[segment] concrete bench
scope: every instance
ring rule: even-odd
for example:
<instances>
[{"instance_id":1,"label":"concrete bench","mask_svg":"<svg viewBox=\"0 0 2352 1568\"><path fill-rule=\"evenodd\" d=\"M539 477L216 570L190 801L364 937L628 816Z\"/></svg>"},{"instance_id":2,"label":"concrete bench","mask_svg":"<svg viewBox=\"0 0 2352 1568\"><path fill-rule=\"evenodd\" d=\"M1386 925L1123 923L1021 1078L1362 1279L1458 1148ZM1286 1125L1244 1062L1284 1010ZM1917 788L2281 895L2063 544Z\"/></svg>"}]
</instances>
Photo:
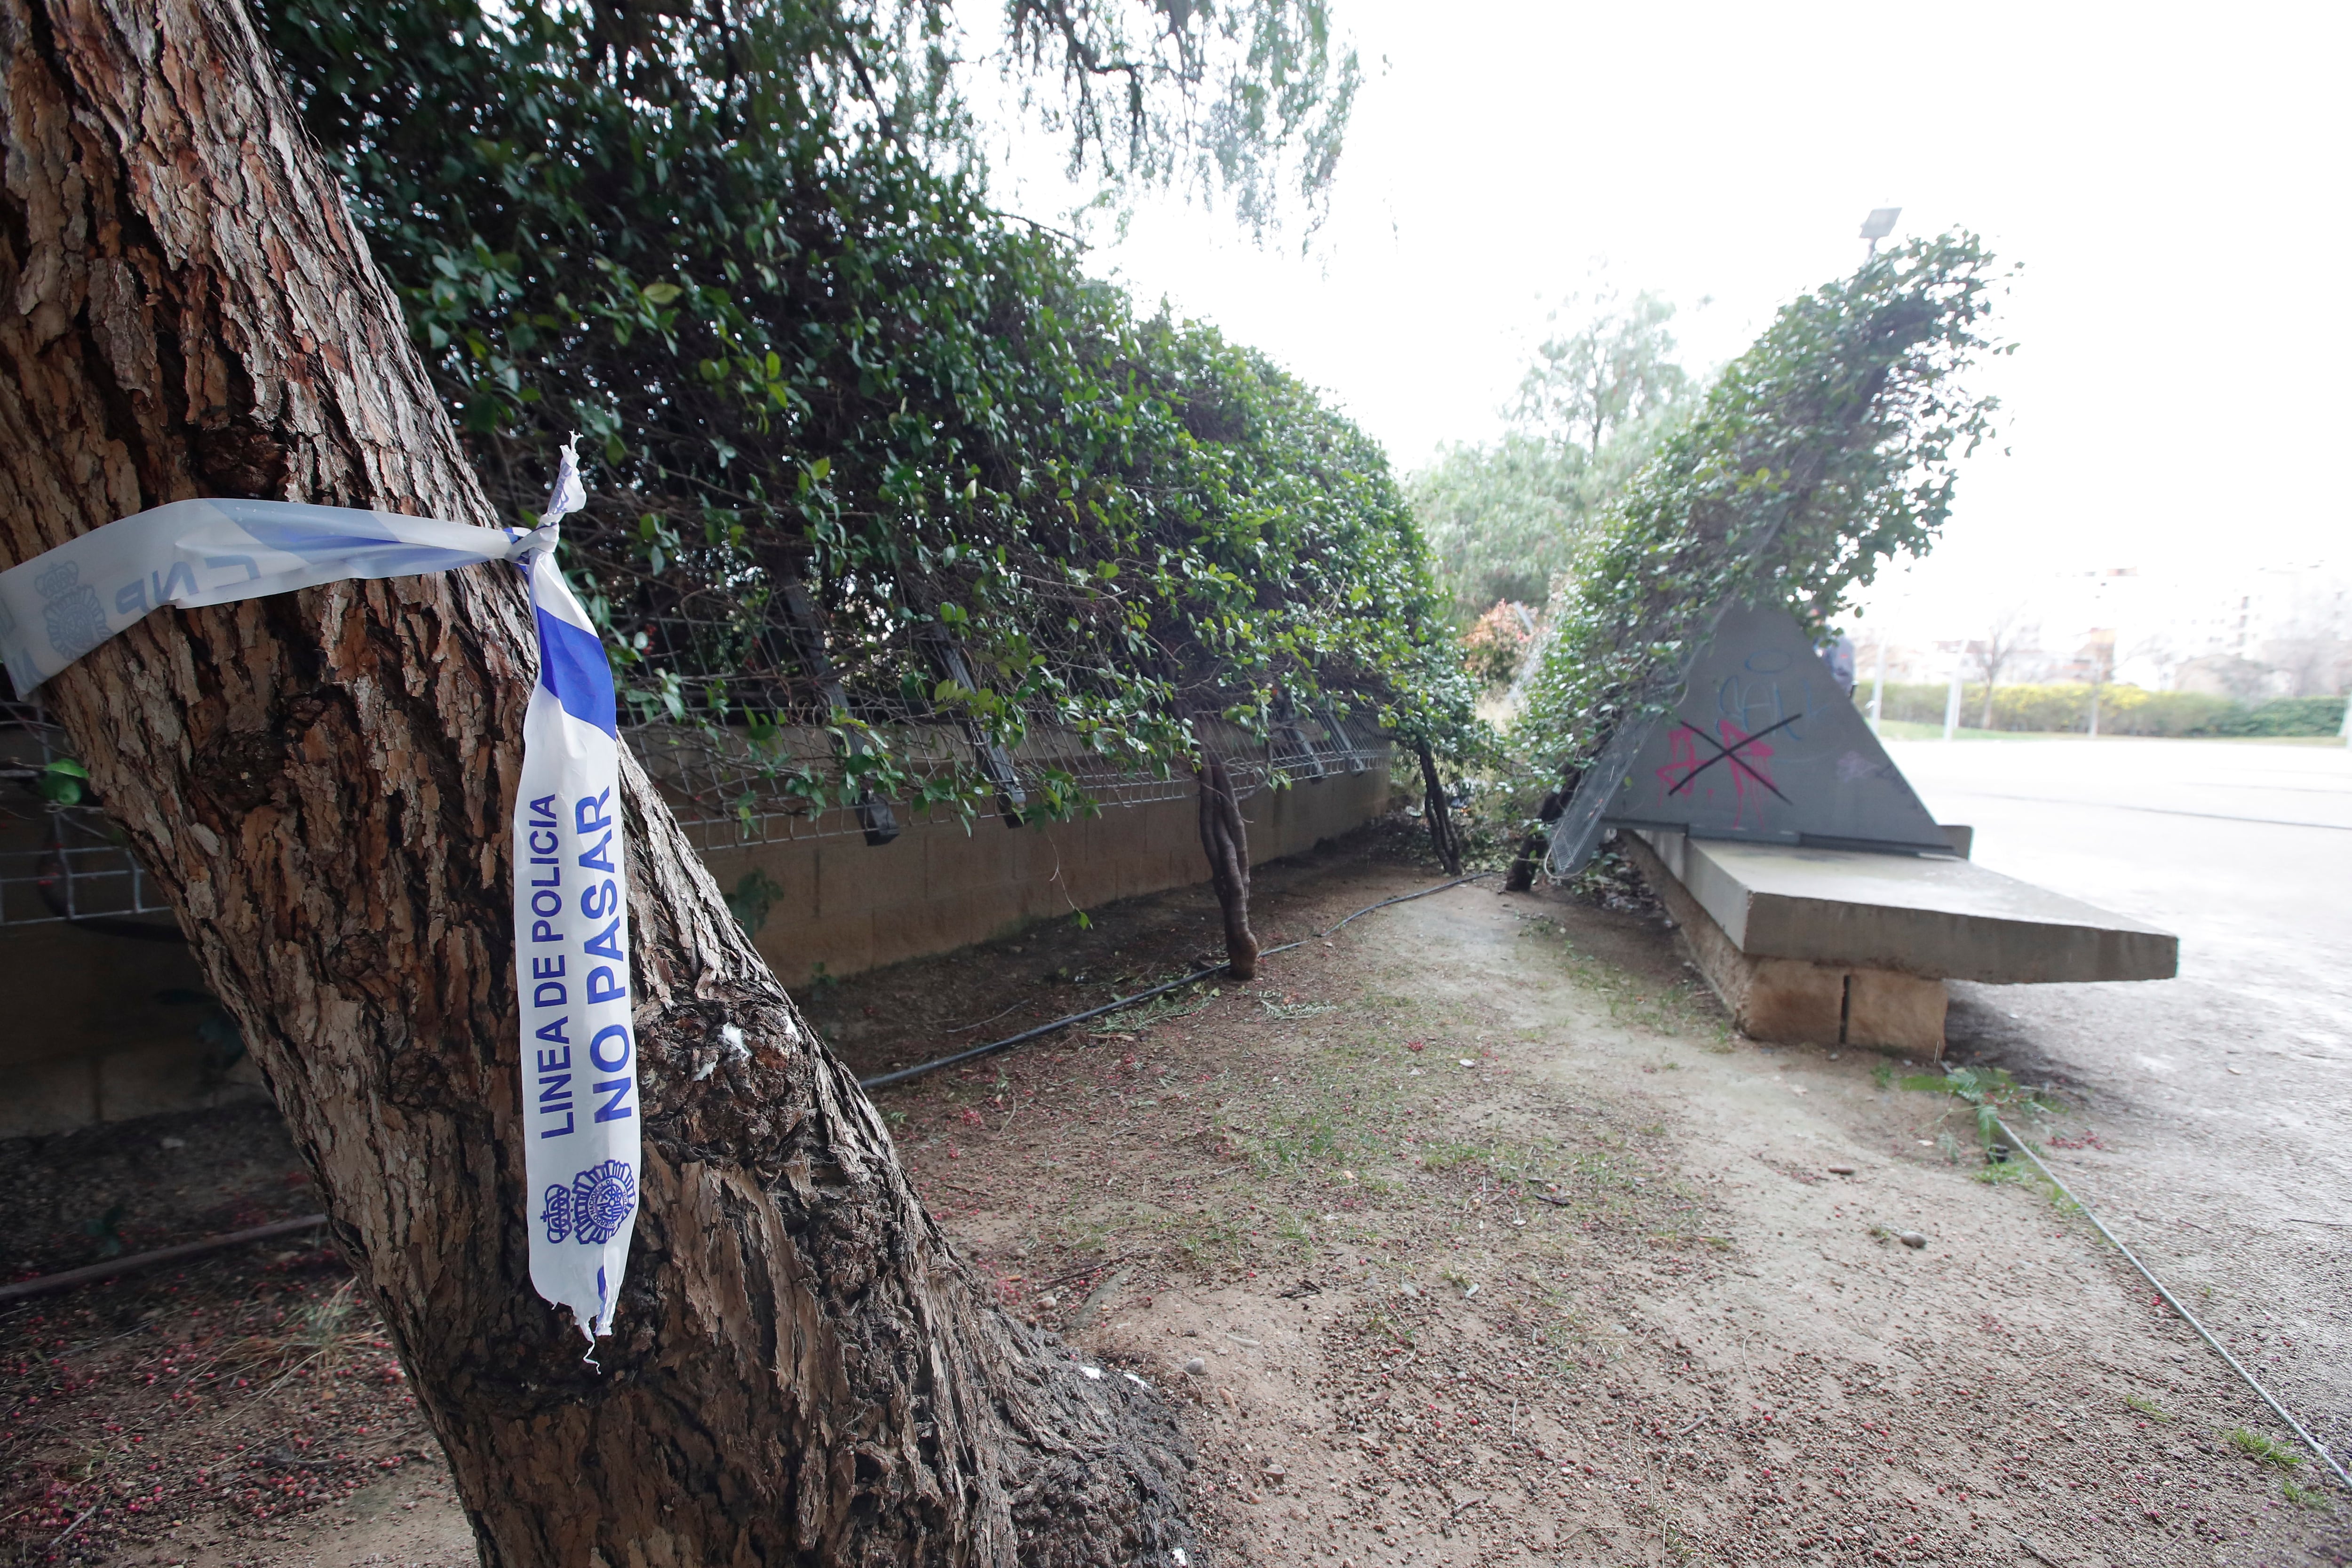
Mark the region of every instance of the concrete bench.
<instances>
[{"instance_id":1,"label":"concrete bench","mask_svg":"<svg viewBox=\"0 0 2352 1568\"><path fill-rule=\"evenodd\" d=\"M1874 1047L1934 1060L1942 1054L1948 978L2010 984L2161 979L2177 973L2178 938L2168 932L1983 868L1957 856L1906 855L1694 838L1680 832L1621 830L1620 842L1683 930L1698 968L1750 1037L1777 1042Z\"/></svg>"}]
</instances>

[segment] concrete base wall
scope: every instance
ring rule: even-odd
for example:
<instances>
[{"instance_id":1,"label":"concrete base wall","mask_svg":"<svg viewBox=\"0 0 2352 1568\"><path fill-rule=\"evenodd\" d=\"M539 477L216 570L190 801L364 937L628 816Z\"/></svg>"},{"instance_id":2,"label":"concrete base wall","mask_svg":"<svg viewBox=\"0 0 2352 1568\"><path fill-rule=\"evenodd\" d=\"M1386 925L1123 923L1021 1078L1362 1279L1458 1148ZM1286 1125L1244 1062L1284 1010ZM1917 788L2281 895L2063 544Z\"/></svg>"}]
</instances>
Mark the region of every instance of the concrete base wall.
<instances>
[{"instance_id":1,"label":"concrete base wall","mask_svg":"<svg viewBox=\"0 0 2352 1568\"><path fill-rule=\"evenodd\" d=\"M221 1045L198 1035L214 1007L200 999L164 1000L174 993L202 995L207 983L184 944L94 934L57 923L0 929L0 993L9 998L6 1020L0 1027L0 1068L10 1089L0 1100L0 1138L47 1133L90 1124L266 1096L258 1072L248 1059L229 1060Z\"/></svg>"},{"instance_id":2,"label":"concrete base wall","mask_svg":"<svg viewBox=\"0 0 2352 1568\"><path fill-rule=\"evenodd\" d=\"M1196 800L1189 791L1180 799L1107 808L1099 817L1012 829L993 816L965 824L951 816L908 820L898 840L872 847L853 831L743 847L705 848L704 858L723 889L732 891L757 871L779 892L754 941L783 984L801 986L820 972L837 977L1006 935L1025 925L1124 899L1207 881L1207 864L1198 837ZM1243 803L1253 864L1297 853L1370 821L1388 809L1389 770L1376 767L1255 794Z\"/></svg>"},{"instance_id":3,"label":"concrete base wall","mask_svg":"<svg viewBox=\"0 0 2352 1568\"><path fill-rule=\"evenodd\" d=\"M786 985L805 985L819 971L837 976L962 946L1109 901L1208 880L1192 794L1175 800L1106 809L1098 818L1009 830L999 818L909 820L895 843L871 848L854 832L738 848L705 849L705 859L725 890L756 869L780 890L755 940ZM205 992L205 981L185 947L49 925L0 927L0 994L11 998L0 1036L0 1066L10 1089L0 1100L0 1137L18 1137L266 1095L251 1060L225 1061L221 1047L198 1036L211 1005L161 994ZM1387 810L1388 768L1377 766L1255 795L1243 804L1253 863L1302 852Z\"/></svg>"},{"instance_id":4,"label":"concrete base wall","mask_svg":"<svg viewBox=\"0 0 2352 1568\"><path fill-rule=\"evenodd\" d=\"M1942 1057L1948 992L1945 982L1887 971L1775 957L1754 957L1743 952L1645 841L1631 834L1620 834L1619 844L1673 917L1696 967L1731 1012L1738 1027L1749 1037L1766 1042L1880 1048L1930 1061Z\"/></svg>"}]
</instances>

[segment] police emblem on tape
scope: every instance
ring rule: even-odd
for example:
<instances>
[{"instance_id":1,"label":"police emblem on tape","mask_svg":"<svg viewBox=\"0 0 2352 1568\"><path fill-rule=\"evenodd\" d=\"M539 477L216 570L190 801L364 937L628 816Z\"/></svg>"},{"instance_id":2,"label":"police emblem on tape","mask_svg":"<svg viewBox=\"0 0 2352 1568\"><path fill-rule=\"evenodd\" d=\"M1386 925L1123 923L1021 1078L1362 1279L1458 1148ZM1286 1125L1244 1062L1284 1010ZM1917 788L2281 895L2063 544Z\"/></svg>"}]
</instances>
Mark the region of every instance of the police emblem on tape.
<instances>
[{"instance_id":1,"label":"police emblem on tape","mask_svg":"<svg viewBox=\"0 0 2352 1568\"><path fill-rule=\"evenodd\" d=\"M602 1245L616 1235L634 1209L637 1194L634 1172L625 1161L612 1159L576 1174L570 1186L551 1184L544 1191L541 1218L550 1243L561 1243L567 1236L586 1245Z\"/></svg>"}]
</instances>

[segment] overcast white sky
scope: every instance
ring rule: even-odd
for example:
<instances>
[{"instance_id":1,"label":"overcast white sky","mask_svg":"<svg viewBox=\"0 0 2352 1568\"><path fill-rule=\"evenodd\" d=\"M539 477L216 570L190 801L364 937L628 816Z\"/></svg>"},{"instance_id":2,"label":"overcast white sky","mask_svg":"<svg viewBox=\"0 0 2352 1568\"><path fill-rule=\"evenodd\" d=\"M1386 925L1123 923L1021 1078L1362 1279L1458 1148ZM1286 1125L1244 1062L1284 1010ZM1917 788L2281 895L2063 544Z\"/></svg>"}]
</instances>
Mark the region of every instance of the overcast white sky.
<instances>
[{"instance_id":1,"label":"overcast white sky","mask_svg":"<svg viewBox=\"0 0 2352 1568\"><path fill-rule=\"evenodd\" d=\"M1674 298L1690 363L1704 369L1739 352L1781 301L1857 263L1866 209L1899 204L1904 236L1965 225L2024 268L1996 326L2022 347L1985 379L2005 402L2004 446L1970 466L1946 542L1918 574L1920 612L1950 622L2029 577L2116 565L2189 580L2221 567L2350 558L2345 461L2352 335L2346 309L2348 8L2339 4L2212 6L1467 4L1334 0L1368 72L1328 225L1305 260L1294 234L1256 248L1226 219L1172 201L1142 208L1124 242L1095 250L1091 266L1263 349L1329 392L1411 470L1441 442L1490 437L1549 307L1602 260L1615 281Z\"/></svg>"}]
</instances>

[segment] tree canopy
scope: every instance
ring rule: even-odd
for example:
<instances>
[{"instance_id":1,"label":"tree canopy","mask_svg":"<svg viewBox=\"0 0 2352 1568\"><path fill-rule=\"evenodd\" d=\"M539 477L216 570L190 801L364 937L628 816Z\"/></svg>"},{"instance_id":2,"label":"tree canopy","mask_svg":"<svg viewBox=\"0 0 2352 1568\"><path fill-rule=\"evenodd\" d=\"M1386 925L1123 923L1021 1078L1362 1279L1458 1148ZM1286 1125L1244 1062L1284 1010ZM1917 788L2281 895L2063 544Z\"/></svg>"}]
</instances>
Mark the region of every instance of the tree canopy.
<instances>
[{"instance_id":1,"label":"tree canopy","mask_svg":"<svg viewBox=\"0 0 2352 1568\"><path fill-rule=\"evenodd\" d=\"M1449 656L1421 539L1377 446L1274 364L1200 325L1139 315L1118 290L1085 277L1066 239L990 208L958 79L962 37L946 4L761 3L677 7L268 0L266 16L311 130L355 193L355 207L495 499L519 513L535 503L563 434L582 430L599 468L586 520L568 524L564 564L583 584L638 717L725 727L751 743L814 723L863 737L830 767L774 752L773 783L818 803L846 804L868 790L971 806L995 787L982 767L915 761L887 733L896 721L954 719L1008 746L1045 721L1138 768L1185 754L1204 713L1260 726L1330 704L1420 733L1472 734L1469 690ZM1233 8L1021 3L1007 11L1007 68L1064 75L1055 121L1080 157L1129 177L1217 183L1249 211L1286 158L1310 196L1329 180L1356 68L1333 44L1322 0L1260 0ZM803 584L823 610L833 687L778 627L787 593ZM1079 805L1066 778L1045 781L1047 808Z\"/></svg>"}]
</instances>

